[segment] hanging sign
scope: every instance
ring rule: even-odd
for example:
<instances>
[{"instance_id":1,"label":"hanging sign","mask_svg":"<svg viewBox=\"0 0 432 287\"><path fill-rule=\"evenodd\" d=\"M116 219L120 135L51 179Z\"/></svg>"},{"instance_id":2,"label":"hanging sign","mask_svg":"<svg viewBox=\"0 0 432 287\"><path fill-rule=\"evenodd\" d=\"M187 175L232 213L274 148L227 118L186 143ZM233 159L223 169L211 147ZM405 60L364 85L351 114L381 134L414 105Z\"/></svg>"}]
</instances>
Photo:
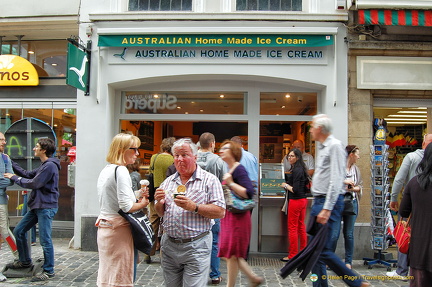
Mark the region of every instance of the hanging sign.
<instances>
[{"instance_id":1,"label":"hanging sign","mask_svg":"<svg viewBox=\"0 0 432 287\"><path fill-rule=\"evenodd\" d=\"M89 71L89 58L88 53L76 46L68 42L67 70L67 74L66 83L69 85L86 92L88 91Z\"/></svg>"},{"instance_id":2,"label":"hanging sign","mask_svg":"<svg viewBox=\"0 0 432 287\"><path fill-rule=\"evenodd\" d=\"M39 76L33 64L24 58L14 55L0 55L0 86L35 86L39 85Z\"/></svg>"}]
</instances>

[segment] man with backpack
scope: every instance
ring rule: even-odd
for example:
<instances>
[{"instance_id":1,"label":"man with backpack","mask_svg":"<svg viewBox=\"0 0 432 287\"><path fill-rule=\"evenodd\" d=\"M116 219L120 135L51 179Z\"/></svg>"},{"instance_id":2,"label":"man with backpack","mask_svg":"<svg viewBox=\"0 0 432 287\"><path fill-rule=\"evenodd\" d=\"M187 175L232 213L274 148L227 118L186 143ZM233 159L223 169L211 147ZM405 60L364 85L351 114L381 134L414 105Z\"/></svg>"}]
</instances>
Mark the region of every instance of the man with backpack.
<instances>
[{"instance_id":1,"label":"man with backpack","mask_svg":"<svg viewBox=\"0 0 432 287\"><path fill-rule=\"evenodd\" d=\"M197 163L200 167L209 172L215 175L222 182L222 177L227 171L226 166L223 161L219 156L214 153L215 147L215 138L213 134L208 132L205 132L199 137L200 149L197 156ZM220 263L220 258L217 256L218 252L218 241L220 226L220 219L215 219L215 223L212 227L212 231L213 239L212 243L211 262L211 269L210 276L213 285L217 285L221 283L222 279L221 274L219 269Z\"/></svg>"}]
</instances>

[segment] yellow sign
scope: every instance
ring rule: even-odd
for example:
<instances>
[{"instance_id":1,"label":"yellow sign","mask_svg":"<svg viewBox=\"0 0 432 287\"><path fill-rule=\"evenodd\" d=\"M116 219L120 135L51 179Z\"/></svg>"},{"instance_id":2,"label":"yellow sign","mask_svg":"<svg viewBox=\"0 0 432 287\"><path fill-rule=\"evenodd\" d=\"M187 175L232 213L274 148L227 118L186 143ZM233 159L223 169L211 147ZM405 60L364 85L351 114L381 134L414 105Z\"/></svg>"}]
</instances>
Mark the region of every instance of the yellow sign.
<instances>
[{"instance_id":1,"label":"yellow sign","mask_svg":"<svg viewBox=\"0 0 432 287\"><path fill-rule=\"evenodd\" d=\"M14 55L0 55L0 86L35 86L39 85L39 76L35 68L32 63L25 59L21 57Z\"/></svg>"}]
</instances>

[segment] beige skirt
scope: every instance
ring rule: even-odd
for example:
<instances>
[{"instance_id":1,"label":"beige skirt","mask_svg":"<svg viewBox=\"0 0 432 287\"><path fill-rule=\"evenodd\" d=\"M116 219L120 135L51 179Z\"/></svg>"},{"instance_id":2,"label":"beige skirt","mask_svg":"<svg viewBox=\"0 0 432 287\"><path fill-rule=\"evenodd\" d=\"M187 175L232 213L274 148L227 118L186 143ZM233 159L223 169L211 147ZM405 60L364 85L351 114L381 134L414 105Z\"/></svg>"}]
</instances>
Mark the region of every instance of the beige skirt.
<instances>
[{"instance_id":1,"label":"beige skirt","mask_svg":"<svg viewBox=\"0 0 432 287\"><path fill-rule=\"evenodd\" d=\"M95 224L98 228L97 235L97 239L99 259L99 265L97 282L97 286L101 287L124 286L134 286L133 282L134 260L134 251L133 240L129 224L122 216L114 217L105 217L99 216Z\"/></svg>"}]
</instances>

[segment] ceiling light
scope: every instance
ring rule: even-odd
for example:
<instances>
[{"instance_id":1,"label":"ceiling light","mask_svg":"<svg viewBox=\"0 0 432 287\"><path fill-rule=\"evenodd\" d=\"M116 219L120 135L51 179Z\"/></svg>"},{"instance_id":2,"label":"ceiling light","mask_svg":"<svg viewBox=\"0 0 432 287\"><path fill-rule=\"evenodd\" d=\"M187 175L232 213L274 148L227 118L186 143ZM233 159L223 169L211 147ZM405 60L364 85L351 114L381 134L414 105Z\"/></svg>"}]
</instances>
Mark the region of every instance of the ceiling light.
<instances>
[{"instance_id":1,"label":"ceiling light","mask_svg":"<svg viewBox=\"0 0 432 287\"><path fill-rule=\"evenodd\" d=\"M181 106L177 106L177 109L181 109Z\"/></svg>"},{"instance_id":2,"label":"ceiling light","mask_svg":"<svg viewBox=\"0 0 432 287\"><path fill-rule=\"evenodd\" d=\"M427 111L399 111L396 113L407 114L427 114Z\"/></svg>"},{"instance_id":3,"label":"ceiling light","mask_svg":"<svg viewBox=\"0 0 432 287\"><path fill-rule=\"evenodd\" d=\"M28 54L34 54L36 52L32 51L28 51Z\"/></svg>"},{"instance_id":4,"label":"ceiling light","mask_svg":"<svg viewBox=\"0 0 432 287\"><path fill-rule=\"evenodd\" d=\"M218 96L221 98L222 98L226 97L223 95Z\"/></svg>"},{"instance_id":5,"label":"ceiling light","mask_svg":"<svg viewBox=\"0 0 432 287\"><path fill-rule=\"evenodd\" d=\"M290 98L290 94L287 94L286 93L285 98Z\"/></svg>"},{"instance_id":6,"label":"ceiling light","mask_svg":"<svg viewBox=\"0 0 432 287\"><path fill-rule=\"evenodd\" d=\"M284 106L281 106L282 110L283 109L287 106L282 105Z\"/></svg>"},{"instance_id":7,"label":"ceiling light","mask_svg":"<svg viewBox=\"0 0 432 287\"><path fill-rule=\"evenodd\" d=\"M400 115L394 114L390 114L392 115L388 115L388 117L400 117L415 118L422 118L427 119L427 115L417 115L401 114Z\"/></svg>"},{"instance_id":8,"label":"ceiling light","mask_svg":"<svg viewBox=\"0 0 432 287\"><path fill-rule=\"evenodd\" d=\"M418 121L423 119L411 118L383 118L387 121Z\"/></svg>"},{"instance_id":9,"label":"ceiling light","mask_svg":"<svg viewBox=\"0 0 432 287\"><path fill-rule=\"evenodd\" d=\"M388 124L395 124L410 125L415 125L413 124L419 125L427 123L425 122L388 122Z\"/></svg>"},{"instance_id":10,"label":"ceiling light","mask_svg":"<svg viewBox=\"0 0 432 287\"><path fill-rule=\"evenodd\" d=\"M57 63L52 63L51 65L53 66L57 66Z\"/></svg>"},{"instance_id":11,"label":"ceiling light","mask_svg":"<svg viewBox=\"0 0 432 287\"><path fill-rule=\"evenodd\" d=\"M155 98L159 98L159 95L156 94L152 96Z\"/></svg>"}]
</instances>

